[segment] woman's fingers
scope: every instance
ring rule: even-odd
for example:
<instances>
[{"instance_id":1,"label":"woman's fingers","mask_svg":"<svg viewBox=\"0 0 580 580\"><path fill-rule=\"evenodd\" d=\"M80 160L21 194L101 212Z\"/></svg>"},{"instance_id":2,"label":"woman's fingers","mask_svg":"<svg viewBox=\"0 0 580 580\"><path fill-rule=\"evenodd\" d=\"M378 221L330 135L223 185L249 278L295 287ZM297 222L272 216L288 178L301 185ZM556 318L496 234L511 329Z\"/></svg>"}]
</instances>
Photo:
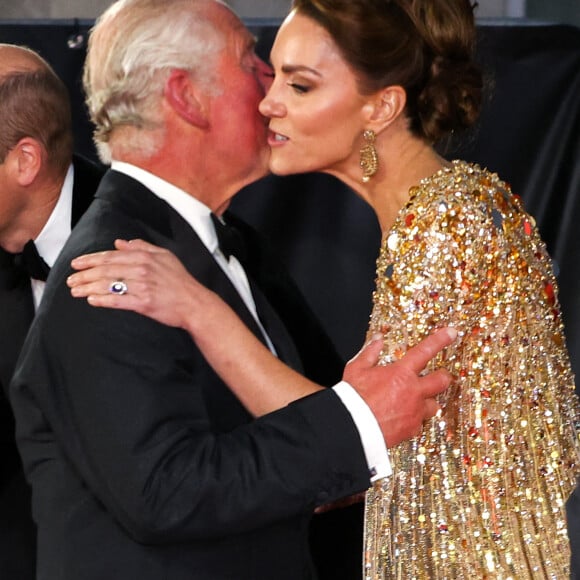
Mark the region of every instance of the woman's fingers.
<instances>
[{"instance_id":1,"label":"woman's fingers","mask_svg":"<svg viewBox=\"0 0 580 580\"><path fill-rule=\"evenodd\" d=\"M82 255L75 258L71 261L71 266L76 270L80 270L108 264L145 264L149 262L153 255L170 254L168 250L159 247L139 239L128 241L119 239L115 241L115 250L109 250Z\"/></svg>"},{"instance_id":2,"label":"woman's fingers","mask_svg":"<svg viewBox=\"0 0 580 580\"><path fill-rule=\"evenodd\" d=\"M71 295L77 298L84 297L102 295L116 295L122 297L128 294L137 295L143 295L146 291L145 286L141 280L128 277L103 276L92 279L80 280L74 280L68 279L67 282L71 290ZM120 284L124 285L124 291L117 290L112 286Z\"/></svg>"},{"instance_id":3,"label":"woman's fingers","mask_svg":"<svg viewBox=\"0 0 580 580\"><path fill-rule=\"evenodd\" d=\"M92 294L87 297L87 301L91 306L127 310L131 310L140 313L144 313L145 308L140 297L135 295L128 294L122 295L117 295L108 293L110 294Z\"/></svg>"},{"instance_id":4,"label":"woman's fingers","mask_svg":"<svg viewBox=\"0 0 580 580\"><path fill-rule=\"evenodd\" d=\"M71 290L71 294L76 298L86 298L92 306L132 310L153 318L160 322L173 326L185 326L188 321L193 302L206 295L208 291L192 278L175 255L166 249L160 248L142 240L115 240L115 250L83 255L72 261L72 265L77 271L69 276L67 283Z\"/></svg>"},{"instance_id":5,"label":"woman's fingers","mask_svg":"<svg viewBox=\"0 0 580 580\"><path fill-rule=\"evenodd\" d=\"M142 251L147 251L153 253L166 253L169 251L164 248L155 245L145 241L141 239L125 240L121 239L116 239L114 245L117 250Z\"/></svg>"},{"instance_id":6,"label":"woman's fingers","mask_svg":"<svg viewBox=\"0 0 580 580\"><path fill-rule=\"evenodd\" d=\"M77 289L89 286L100 293L100 289L108 293L112 284L117 281L122 281L126 283L129 280L147 280L153 278L150 265L120 264L114 264L112 265L101 265L90 267L70 275L67 279L67 285L72 289Z\"/></svg>"}]
</instances>

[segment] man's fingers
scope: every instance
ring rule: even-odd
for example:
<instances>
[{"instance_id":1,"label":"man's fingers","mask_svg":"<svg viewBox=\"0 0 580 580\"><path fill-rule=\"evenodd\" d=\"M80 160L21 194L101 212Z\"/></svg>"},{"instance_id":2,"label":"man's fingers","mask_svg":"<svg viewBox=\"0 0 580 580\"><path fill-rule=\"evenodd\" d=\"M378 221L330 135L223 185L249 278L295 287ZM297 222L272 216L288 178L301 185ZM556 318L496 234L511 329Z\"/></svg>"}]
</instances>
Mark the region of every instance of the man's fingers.
<instances>
[{"instance_id":1,"label":"man's fingers","mask_svg":"<svg viewBox=\"0 0 580 580\"><path fill-rule=\"evenodd\" d=\"M425 420L431 419L433 417L438 413L441 407L440 406L435 399L425 399Z\"/></svg>"},{"instance_id":2,"label":"man's fingers","mask_svg":"<svg viewBox=\"0 0 580 580\"><path fill-rule=\"evenodd\" d=\"M383 343L381 335L376 335L371 338L370 342L365 345L349 362L349 365L361 366L363 368L369 368L375 366L378 362L379 356L382 349Z\"/></svg>"},{"instance_id":3,"label":"man's fingers","mask_svg":"<svg viewBox=\"0 0 580 580\"><path fill-rule=\"evenodd\" d=\"M442 350L454 342L457 337L458 333L456 329L451 327L446 327L438 330L424 339L416 345L407 351L407 352L401 360L415 372L419 373L424 369L428 362L432 359Z\"/></svg>"},{"instance_id":4,"label":"man's fingers","mask_svg":"<svg viewBox=\"0 0 580 580\"><path fill-rule=\"evenodd\" d=\"M452 381L452 375L445 369L439 369L426 375L420 379L422 393L425 398L431 398L445 391Z\"/></svg>"}]
</instances>

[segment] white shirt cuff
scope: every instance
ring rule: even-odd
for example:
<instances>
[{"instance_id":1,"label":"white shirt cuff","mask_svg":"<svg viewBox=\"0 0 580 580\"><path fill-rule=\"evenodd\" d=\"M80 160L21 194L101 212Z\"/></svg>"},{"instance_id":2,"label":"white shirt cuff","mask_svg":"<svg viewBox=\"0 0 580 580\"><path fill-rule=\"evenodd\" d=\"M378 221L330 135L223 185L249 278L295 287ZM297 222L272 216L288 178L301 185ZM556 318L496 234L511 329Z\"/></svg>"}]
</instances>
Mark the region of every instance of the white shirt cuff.
<instances>
[{"instance_id":1,"label":"white shirt cuff","mask_svg":"<svg viewBox=\"0 0 580 580\"><path fill-rule=\"evenodd\" d=\"M371 482L378 480L391 475L392 471L386 444L377 420L366 403L353 387L345 381L343 381L332 387L350 413L359 432L368 466Z\"/></svg>"}]
</instances>

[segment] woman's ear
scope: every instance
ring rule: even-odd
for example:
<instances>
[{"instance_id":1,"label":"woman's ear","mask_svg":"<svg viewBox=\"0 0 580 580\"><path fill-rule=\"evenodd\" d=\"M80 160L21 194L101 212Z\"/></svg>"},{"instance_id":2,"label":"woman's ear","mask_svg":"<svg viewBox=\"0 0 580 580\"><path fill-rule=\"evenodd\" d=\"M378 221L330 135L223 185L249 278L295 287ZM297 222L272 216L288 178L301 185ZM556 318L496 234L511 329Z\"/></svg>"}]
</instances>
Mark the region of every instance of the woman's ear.
<instances>
[{"instance_id":1,"label":"woman's ear","mask_svg":"<svg viewBox=\"0 0 580 580\"><path fill-rule=\"evenodd\" d=\"M177 115L189 123L201 129L206 129L209 125L200 100L198 97L197 89L188 71L181 69L173 69L165 85L164 96L167 102Z\"/></svg>"},{"instance_id":2,"label":"woman's ear","mask_svg":"<svg viewBox=\"0 0 580 580\"><path fill-rule=\"evenodd\" d=\"M402 115L406 105L406 93L403 87L396 85L383 88L372 96L367 106L368 116L368 128L373 128L377 134L390 125Z\"/></svg>"}]
</instances>

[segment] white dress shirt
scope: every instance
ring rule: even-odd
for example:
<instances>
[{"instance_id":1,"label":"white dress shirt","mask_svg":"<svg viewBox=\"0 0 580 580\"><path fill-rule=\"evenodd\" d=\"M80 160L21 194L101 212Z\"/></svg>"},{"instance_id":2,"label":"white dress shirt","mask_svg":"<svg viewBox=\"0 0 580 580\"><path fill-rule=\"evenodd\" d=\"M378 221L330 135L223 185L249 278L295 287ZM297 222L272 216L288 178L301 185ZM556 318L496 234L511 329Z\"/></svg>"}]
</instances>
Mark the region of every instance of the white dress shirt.
<instances>
[{"instance_id":1,"label":"white dress shirt","mask_svg":"<svg viewBox=\"0 0 580 580\"><path fill-rule=\"evenodd\" d=\"M52 267L56 260L71 232L72 206L74 175L73 165L71 164L67 172L57 203L50 216L40 233L34 241L39 255L42 257L49 267ZM32 290L35 310L37 309L43 294L45 286L45 282L39 280L31 279Z\"/></svg>"},{"instance_id":2,"label":"white dress shirt","mask_svg":"<svg viewBox=\"0 0 580 580\"><path fill-rule=\"evenodd\" d=\"M217 237L210 215L212 210L184 191L139 167L114 160L110 168L125 174L140 182L152 192L167 203L186 220L232 282L257 322L271 350L275 353L274 348L258 317L255 304L244 269L237 259L232 255L228 261L219 249ZM343 381L332 387L352 416L360 435L372 482L391 474L391 468L385 443L377 421L370 409L352 386Z\"/></svg>"}]
</instances>

